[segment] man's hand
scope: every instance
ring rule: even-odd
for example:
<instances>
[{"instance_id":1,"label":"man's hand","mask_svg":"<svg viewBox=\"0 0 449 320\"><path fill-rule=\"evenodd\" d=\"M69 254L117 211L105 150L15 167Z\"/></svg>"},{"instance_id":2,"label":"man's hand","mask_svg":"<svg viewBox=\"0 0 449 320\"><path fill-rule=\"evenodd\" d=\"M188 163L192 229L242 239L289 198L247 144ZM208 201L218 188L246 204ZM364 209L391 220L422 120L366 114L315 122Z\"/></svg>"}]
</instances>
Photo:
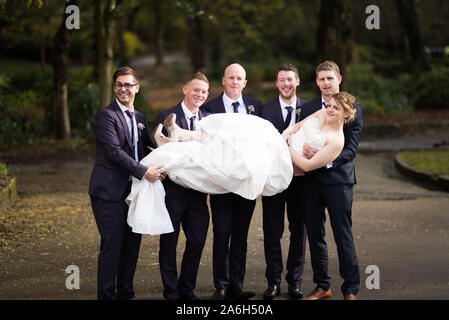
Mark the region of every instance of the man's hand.
<instances>
[{"instance_id":1,"label":"man's hand","mask_svg":"<svg viewBox=\"0 0 449 320\"><path fill-rule=\"evenodd\" d=\"M153 166L149 167L144 177L149 181L151 182L155 182L157 180L162 180L164 179L166 175L165 173L163 174L157 171L165 166L161 165L159 166Z\"/></svg>"},{"instance_id":2,"label":"man's hand","mask_svg":"<svg viewBox=\"0 0 449 320\"><path fill-rule=\"evenodd\" d=\"M304 143L303 148L303 157L307 159L311 159L319 150L315 148L310 147L307 143Z\"/></svg>"}]
</instances>

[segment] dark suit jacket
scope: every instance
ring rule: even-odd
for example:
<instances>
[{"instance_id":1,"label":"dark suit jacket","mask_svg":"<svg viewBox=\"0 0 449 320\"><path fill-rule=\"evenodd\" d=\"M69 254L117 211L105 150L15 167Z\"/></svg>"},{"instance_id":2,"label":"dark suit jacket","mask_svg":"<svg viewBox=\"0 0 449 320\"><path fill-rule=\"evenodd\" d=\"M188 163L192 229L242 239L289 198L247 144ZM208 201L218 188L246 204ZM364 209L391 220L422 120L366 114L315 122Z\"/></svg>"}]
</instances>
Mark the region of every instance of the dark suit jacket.
<instances>
[{"instance_id":1,"label":"dark suit jacket","mask_svg":"<svg viewBox=\"0 0 449 320\"><path fill-rule=\"evenodd\" d=\"M315 175L322 184L356 184L356 179L354 165L353 161L356 155L363 123L362 118L362 112L361 105L357 102L356 109L356 115L354 120L344 126L345 145L341 153L333 162L333 167L329 169L321 168L308 173L305 175ZM322 108L322 101L320 96L303 105L300 115L300 121Z\"/></svg>"},{"instance_id":2,"label":"dark suit jacket","mask_svg":"<svg viewBox=\"0 0 449 320\"><path fill-rule=\"evenodd\" d=\"M159 113L155 121L154 128L155 128L161 123L163 123L167 116L172 113L176 113L176 124L183 129L189 130L189 126L186 119L180 102L179 104L173 107L163 111ZM181 186L172 182L169 178L163 179L163 184L168 196L173 196L172 195L185 197L189 194L194 196L203 197L206 195L204 194L192 189L188 189ZM198 112L199 120L208 115L209 113L202 111L202 106ZM164 135L168 135L166 130L164 127L163 131Z\"/></svg>"},{"instance_id":3,"label":"dark suit jacket","mask_svg":"<svg viewBox=\"0 0 449 320\"><path fill-rule=\"evenodd\" d=\"M262 106L262 108L260 116L265 119L271 122L280 133L282 133L284 129L284 121L278 96L275 99L269 102ZM295 118L296 116L295 122L299 121L298 115L302 107L307 101L297 97L296 105Z\"/></svg>"},{"instance_id":4,"label":"dark suit jacket","mask_svg":"<svg viewBox=\"0 0 449 320\"><path fill-rule=\"evenodd\" d=\"M220 113L226 113L225 107L223 101L223 93L221 95L205 103L201 108L202 110L206 111L211 114ZM247 110L247 114L252 114L258 116L260 115L261 108L262 106L261 102L257 99L242 95L243 101ZM251 111L250 108L251 104L254 107L254 111Z\"/></svg>"},{"instance_id":5,"label":"dark suit jacket","mask_svg":"<svg viewBox=\"0 0 449 320\"><path fill-rule=\"evenodd\" d=\"M116 101L97 113L95 119L94 126L96 141L96 158L91 177L89 188L89 195L110 201L119 201L124 197L128 186L129 176L131 175L139 179L143 178L148 168L135 160L132 147L132 139L130 135L126 119ZM150 143L145 117L139 112L135 110L136 123L145 125L143 129L138 129L139 138L138 147L138 158L141 159L149 153L149 149L147 147Z\"/></svg>"}]
</instances>

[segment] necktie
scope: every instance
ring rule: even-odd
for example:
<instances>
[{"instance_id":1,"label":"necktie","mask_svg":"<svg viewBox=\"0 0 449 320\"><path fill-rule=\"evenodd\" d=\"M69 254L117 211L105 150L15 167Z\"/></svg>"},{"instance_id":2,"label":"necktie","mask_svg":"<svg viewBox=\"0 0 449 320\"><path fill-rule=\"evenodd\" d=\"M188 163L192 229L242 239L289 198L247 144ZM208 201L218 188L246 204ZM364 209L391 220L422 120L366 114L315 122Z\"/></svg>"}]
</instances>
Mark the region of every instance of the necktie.
<instances>
[{"instance_id":1,"label":"necktie","mask_svg":"<svg viewBox=\"0 0 449 320\"><path fill-rule=\"evenodd\" d=\"M328 105L324 100L322 103L323 108L325 109L329 107L329 103Z\"/></svg>"},{"instance_id":2,"label":"necktie","mask_svg":"<svg viewBox=\"0 0 449 320\"><path fill-rule=\"evenodd\" d=\"M286 118L284 122L284 129L288 127L290 124L292 116L292 112L293 108L294 107L288 106L284 108L286 108L288 112L288 113Z\"/></svg>"},{"instance_id":3,"label":"necktie","mask_svg":"<svg viewBox=\"0 0 449 320\"><path fill-rule=\"evenodd\" d=\"M196 116L192 116L190 119L190 130L193 131L194 131L194 122L196 118Z\"/></svg>"},{"instance_id":4,"label":"necktie","mask_svg":"<svg viewBox=\"0 0 449 320\"><path fill-rule=\"evenodd\" d=\"M232 104L234 111L232 112L237 113L238 113L239 102L237 101L233 103Z\"/></svg>"},{"instance_id":5,"label":"necktie","mask_svg":"<svg viewBox=\"0 0 449 320\"><path fill-rule=\"evenodd\" d=\"M131 121L131 134L133 149L134 157L136 160L136 162L138 158L137 156L137 152L134 129L134 112L127 110L124 112L127 114Z\"/></svg>"}]
</instances>

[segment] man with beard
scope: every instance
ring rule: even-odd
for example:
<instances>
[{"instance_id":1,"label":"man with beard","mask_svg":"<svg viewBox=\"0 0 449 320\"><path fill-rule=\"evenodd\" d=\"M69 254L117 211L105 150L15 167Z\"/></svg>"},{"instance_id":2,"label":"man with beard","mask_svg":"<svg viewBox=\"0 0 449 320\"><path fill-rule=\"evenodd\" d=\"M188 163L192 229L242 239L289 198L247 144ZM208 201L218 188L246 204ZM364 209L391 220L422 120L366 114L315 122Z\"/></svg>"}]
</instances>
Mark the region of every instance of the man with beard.
<instances>
[{"instance_id":1,"label":"man with beard","mask_svg":"<svg viewBox=\"0 0 449 320\"><path fill-rule=\"evenodd\" d=\"M306 232L304 220L301 195L302 195L302 176L295 176L287 190L273 196L262 197L263 216L264 247L266 263L266 275L268 287L263 295L264 299L272 299L280 295L281 276L283 269L282 253L280 241L284 230L284 214L286 205L290 234L290 244L288 254L286 280L288 284L288 293L291 298L299 298L303 296L301 285L305 259ZM277 71L276 85L279 91L279 96L262 107L261 116L272 123L281 134L289 126L297 122L304 100L296 96L296 88L301 84L297 68L291 64L282 64Z\"/></svg>"}]
</instances>

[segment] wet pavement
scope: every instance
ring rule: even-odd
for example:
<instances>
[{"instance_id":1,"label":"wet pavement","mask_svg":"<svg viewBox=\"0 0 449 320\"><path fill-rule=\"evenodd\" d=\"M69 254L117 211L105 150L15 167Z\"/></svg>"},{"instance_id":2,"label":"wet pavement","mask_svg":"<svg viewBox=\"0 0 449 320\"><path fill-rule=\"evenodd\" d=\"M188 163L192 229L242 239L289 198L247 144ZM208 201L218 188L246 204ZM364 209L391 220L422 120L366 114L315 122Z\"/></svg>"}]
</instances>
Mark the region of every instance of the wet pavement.
<instances>
[{"instance_id":1,"label":"wet pavement","mask_svg":"<svg viewBox=\"0 0 449 320\"><path fill-rule=\"evenodd\" d=\"M408 180L396 171L393 160L395 151L411 147L426 147L447 140L447 134L441 132L441 136L413 136L408 139L383 139L379 141L361 141L359 154L356 159L357 183L355 188L353 210L353 230L360 267L361 280L360 299L449 299L449 193L429 190ZM59 163L44 162L37 165L11 165L11 172L17 177L18 199L16 206L0 214L2 229L0 233L0 299L96 299L96 272L99 237L91 210L87 190L93 159L84 160ZM135 278L135 291L138 299L162 299L162 285L158 263L158 236L144 235ZM266 286L263 246L261 200L258 199L249 234L245 287L256 292L256 299L261 299ZM211 224L198 275L196 294L201 298L208 298L214 291L212 279L212 228ZM333 301L343 299L339 288L342 282L338 272L338 258L330 226L327 221L327 241L329 249L329 273L332 278ZM66 288L66 268L70 265L77 265L80 271L80 289L70 290ZM314 288L309 252L307 252L303 286L306 293ZM373 265L378 267L380 289L367 289L372 282L371 272L365 272ZM287 223L282 241L285 264L289 233ZM184 245L184 238L182 234L178 247L178 261L180 261ZM280 299L288 299L286 292L287 286L283 279Z\"/></svg>"}]
</instances>

